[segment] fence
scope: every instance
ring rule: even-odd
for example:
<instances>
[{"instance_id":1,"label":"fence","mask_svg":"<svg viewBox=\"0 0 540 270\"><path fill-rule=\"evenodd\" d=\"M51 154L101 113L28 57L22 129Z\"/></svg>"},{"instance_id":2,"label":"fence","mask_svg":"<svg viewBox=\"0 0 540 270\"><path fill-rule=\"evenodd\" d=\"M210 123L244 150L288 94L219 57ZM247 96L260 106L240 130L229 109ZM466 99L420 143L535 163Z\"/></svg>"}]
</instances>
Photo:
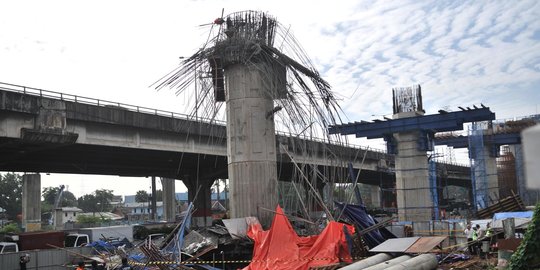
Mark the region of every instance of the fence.
<instances>
[{"instance_id":1,"label":"fence","mask_svg":"<svg viewBox=\"0 0 540 270\"><path fill-rule=\"evenodd\" d=\"M455 220L451 221L434 221L414 222L412 223L413 231L415 236L449 236L442 244L443 247L445 247L463 244L466 242L466 237L463 233L466 225L466 221L462 220Z\"/></svg>"},{"instance_id":2,"label":"fence","mask_svg":"<svg viewBox=\"0 0 540 270\"><path fill-rule=\"evenodd\" d=\"M92 251L92 247L78 247L76 248L66 248L62 250L56 249L23 251L15 253L0 254L0 269L5 270L19 270L20 268L19 262L22 255L29 254L30 260L27 264L27 269L61 270L72 269L66 266L75 264L82 259L74 253L86 255L90 255Z\"/></svg>"},{"instance_id":3,"label":"fence","mask_svg":"<svg viewBox=\"0 0 540 270\"><path fill-rule=\"evenodd\" d=\"M398 237L407 237L406 232L406 226L412 227L412 229L414 236L449 236L442 244L442 248L466 243L466 237L463 232L464 232L466 224L466 220L446 220L444 221L431 221L411 222L406 225L399 223L395 223L387 227L392 233Z\"/></svg>"}]
</instances>

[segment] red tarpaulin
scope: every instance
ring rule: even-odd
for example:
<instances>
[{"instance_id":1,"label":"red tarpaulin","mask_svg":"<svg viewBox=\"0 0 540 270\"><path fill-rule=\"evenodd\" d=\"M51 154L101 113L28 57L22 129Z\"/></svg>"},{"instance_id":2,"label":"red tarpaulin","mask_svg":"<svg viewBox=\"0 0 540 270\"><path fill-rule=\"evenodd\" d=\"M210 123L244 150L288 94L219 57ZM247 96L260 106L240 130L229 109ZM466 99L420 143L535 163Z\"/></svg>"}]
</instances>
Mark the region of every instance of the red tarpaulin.
<instances>
[{"instance_id":1,"label":"red tarpaulin","mask_svg":"<svg viewBox=\"0 0 540 270\"><path fill-rule=\"evenodd\" d=\"M283 213L282 209L278 205L271 227L268 231L263 231L260 224L249 225L248 236L254 240L254 249L252 262L243 270L264 270L297 269L307 270L309 267L326 265L340 262L341 261L351 262L351 258L343 230L345 225L350 234L354 233L354 227L338 222L330 222L324 230L320 234L315 236L301 237L296 234L287 218Z\"/></svg>"}]
</instances>

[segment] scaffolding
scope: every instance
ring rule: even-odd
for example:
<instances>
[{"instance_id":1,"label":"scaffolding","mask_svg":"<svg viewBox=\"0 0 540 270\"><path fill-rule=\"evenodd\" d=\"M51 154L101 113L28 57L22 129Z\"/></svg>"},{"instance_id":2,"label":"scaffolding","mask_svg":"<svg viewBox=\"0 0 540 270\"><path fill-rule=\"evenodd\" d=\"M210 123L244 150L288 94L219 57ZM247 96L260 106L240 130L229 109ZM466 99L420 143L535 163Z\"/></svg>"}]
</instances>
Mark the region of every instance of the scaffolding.
<instances>
[{"instance_id":1,"label":"scaffolding","mask_svg":"<svg viewBox=\"0 0 540 270\"><path fill-rule=\"evenodd\" d=\"M519 192L518 190L517 175L516 160L514 155L510 149L510 146L503 146L502 149L502 154L497 160L498 173L499 195L502 199L503 198L510 196L514 193Z\"/></svg>"},{"instance_id":2,"label":"scaffolding","mask_svg":"<svg viewBox=\"0 0 540 270\"><path fill-rule=\"evenodd\" d=\"M434 220L439 220L439 202L438 195L437 174L437 166L434 155L429 158L429 175L430 191L433 203L433 213L432 215Z\"/></svg>"},{"instance_id":3,"label":"scaffolding","mask_svg":"<svg viewBox=\"0 0 540 270\"><path fill-rule=\"evenodd\" d=\"M486 199L488 196L488 177L486 169L486 163L484 139L484 131L486 126L486 122L474 122L470 124L468 140L469 140L469 153L471 172L472 189L474 208L476 210L487 207L487 203Z\"/></svg>"}]
</instances>

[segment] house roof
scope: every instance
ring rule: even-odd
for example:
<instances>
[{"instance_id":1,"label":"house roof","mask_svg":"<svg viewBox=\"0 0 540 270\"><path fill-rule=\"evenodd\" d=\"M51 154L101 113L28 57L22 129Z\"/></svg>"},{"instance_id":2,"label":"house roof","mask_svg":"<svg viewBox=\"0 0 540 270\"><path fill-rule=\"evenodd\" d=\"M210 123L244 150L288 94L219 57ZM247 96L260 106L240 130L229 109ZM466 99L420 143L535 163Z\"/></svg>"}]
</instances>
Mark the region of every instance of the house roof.
<instances>
[{"instance_id":1,"label":"house roof","mask_svg":"<svg viewBox=\"0 0 540 270\"><path fill-rule=\"evenodd\" d=\"M214 201L212 204L211 210L213 211L217 211L226 212L226 208L218 201Z\"/></svg>"},{"instance_id":2,"label":"house roof","mask_svg":"<svg viewBox=\"0 0 540 270\"><path fill-rule=\"evenodd\" d=\"M93 213L89 212L87 213L81 213L78 215L87 216L91 216L96 215L94 216L106 218L113 220L120 220L124 218L124 217L113 213L107 212L99 212Z\"/></svg>"},{"instance_id":3,"label":"house roof","mask_svg":"<svg viewBox=\"0 0 540 270\"><path fill-rule=\"evenodd\" d=\"M57 210L61 210L63 212L83 212L83 210L77 207L61 207L57 208Z\"/></svg>"}]
</instances>

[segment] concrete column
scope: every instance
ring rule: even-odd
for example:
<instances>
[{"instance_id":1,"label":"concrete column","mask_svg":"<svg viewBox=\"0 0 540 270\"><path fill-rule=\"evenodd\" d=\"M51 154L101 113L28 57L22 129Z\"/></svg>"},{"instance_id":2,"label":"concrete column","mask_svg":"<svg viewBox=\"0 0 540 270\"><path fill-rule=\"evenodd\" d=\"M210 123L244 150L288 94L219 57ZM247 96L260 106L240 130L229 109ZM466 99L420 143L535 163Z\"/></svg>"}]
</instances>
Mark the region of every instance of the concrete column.
<instances>
[{"instance_id":1,"label":"concrete column","mask_svg":"<svg viewBox=\"0 0 540 270\"><path fill-rule=\"evenodd\" d=\"M477 148L474 152L474 164L476 165L471 167L472 172L470 173L474 174L475 184L473 193L476 198L475 198L477 209L485 208L491 204L489 197L495 200L499 197L497 167L496 157L490 157L490 148L488 145L484 145L481 149Z\"/></svg>"},{"instance_id":2,"label":"concrete column","mask_svg":"<svg viewBox=\"0 0 540 270\"><path fill-rule=\"evenodd\" d=\"M310 217L313 219L320 219L323 215L325 213L324 208L320 203L318 199L313 195L308 195L313 192L311 192L308 186L305 186L305 190L306 192L305 196L310 199L309 202L312 205L308 206L308 211L312 211L310 213ZM321 181L317 181L317 183L315 187L320 197L323 201L324 202L326 202L324 191L326 185L327 184Z\"/></svg>"},{"instance_id":3,"label":"concrete column","mask_svg":"<svg viewBox=\"0 0 540 270\"><path fill-rule=\"evenodd\" d=\"M176 206L175 189L175 179L167 178L162 178L163 200L163 205L164 209L163 214L163 219L167 221L175 221L176 212L177 204Z\"/></svg>"},{"instance_id":4,"label":"concrete column","mask_svg":"<svg viewBox=\"0 0 540 270\"><path fill-rule=\"evenodd\" d=\"M371 206L377 208L381 207L381 191L379 186L374 185L370 185L370 194L369 194L371 198Z\"/></svg>"},{"instance_id":5,"label":"concrete column","mask_svg":"<svg viewBox=\"0 0 540 270\"><path fill-rule=\"evenodd\" d=\"M535 203L530 202L526 185L525 177L525 173L523 151L523 147L520 143L519 145L513 145L509 146L511 151L514 156L515 160L516 180L517 189L516 192L521 196L524 201L525 205L531 205Z\"/></svg>"},{"instance_id":6,"label":"concrete column","mask_svg":"<svg viewBox=\"0 0 540 270\"><path fill-rule=\"evenodd\" d=\"M40 174L25 174L22 178L22 225L25 231L37 231L41 229L41 179Z\"/></svg>"},{"instance_id":7,"label":"concrete column","mask_svg":"<svg viewBox=\"0 0 540 270\"><path fill-rule=\"evenodd\" d=\"M157 200L156 185L155 176L152 176L151 183L151 216L151 220L155 221L158 219L157 210Z\"/></svg>"},{"instance_id":8,"label":"concrete column","mask_svg":"<svg viewBox=\"0 0 540 270\"><path fill-rule=\"evenodd\" d=\"M484 149L485 159L485 164L487 184L487 190L486 194L495 200L500 197L499 196L499 188L498 177L497 164L496 157L491 157L489 154L489 147L485 145ZM489 204L489 199L488 202Z\"/></svg>"},{"instance_id":9,"label":"concrete column","mask_svg":"<svg viewBox=\"0 0 540 270\"><path fill-rule=\"evenodd\" d=\"M184 183L188 189L188 198L190 202L193 202L195 210L192 216L192 225L198 227L210 226L212 224L211 199L211 187L215 179L199 179L198 182L195 178L187 181L184 181Z\"/></svg>"},{"instance_id":10,"label":"concrete column","mask_svg":"<svg viewBox=\"0 0 540 270\"><path fill-rule=\"evenodd\" d=\"M396 178L396 192L399 221L424 221L432 219L432 213L433 203L430 191L427 151L418 150L418 143L420 136L420 132L414 131L412 132L404 132L393 135L397 141L398 153L395 160ZM394 115L394 119L417 116L416 112L402 112Z\"/></svg>"},{"instance_id":11,"label":"concrete column","mask_svg":"<svg viewBox=\"0 0 540 270\"><path fill-rule=\"evenodd\" d=\"M273 210L278 202L277 188L276 142L274 122L272 113L273 107L273 101L269 94L272 90L266 78L269 74L264 74L256 67L235 64L227 67L225 71L225 76L227 88L226 104L227 122L227 142L228 168L230 184L230 203L231 217L235 218L251 216L257 216L264 226L270 225L273 213L258 209L262 207Z\"/></svg>"}]
</instances>

